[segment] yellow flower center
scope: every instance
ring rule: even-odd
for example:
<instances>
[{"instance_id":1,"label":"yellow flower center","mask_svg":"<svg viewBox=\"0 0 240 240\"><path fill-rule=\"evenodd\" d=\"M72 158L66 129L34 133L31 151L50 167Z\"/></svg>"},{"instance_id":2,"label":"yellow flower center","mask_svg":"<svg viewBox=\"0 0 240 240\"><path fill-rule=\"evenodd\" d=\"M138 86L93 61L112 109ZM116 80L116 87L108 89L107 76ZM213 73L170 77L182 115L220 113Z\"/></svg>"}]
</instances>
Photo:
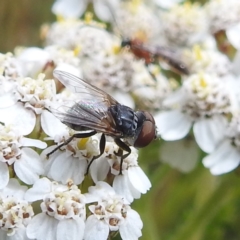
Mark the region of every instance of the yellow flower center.
<instances>
[{"instance_id":1,"label":"yellow flower center","mask_svg":"<svg viewBox=\"0 0 240 240\"><path fill-rule=\"evenodd\" d=\"M84 150L86 147L87 141L88 143L89 138L83 138L79 140L77 145L79 150Z\"/></svg>"}]
</instances>

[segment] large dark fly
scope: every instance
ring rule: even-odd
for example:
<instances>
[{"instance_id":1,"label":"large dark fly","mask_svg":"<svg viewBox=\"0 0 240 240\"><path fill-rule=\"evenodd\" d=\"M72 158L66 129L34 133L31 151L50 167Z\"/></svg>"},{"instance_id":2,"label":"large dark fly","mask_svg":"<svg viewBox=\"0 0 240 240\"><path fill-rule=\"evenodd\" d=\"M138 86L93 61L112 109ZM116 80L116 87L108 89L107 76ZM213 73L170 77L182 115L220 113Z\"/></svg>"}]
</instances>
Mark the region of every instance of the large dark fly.
<instances>
[{"instance_id":1,"label":"large dark fly","mask_svg":"<svg viewBox=\"0 0 240 240\"><path fill-rule=\"evenodd\" d=\"M152 140L156 138L156 128L154 119L152 115L145 111L136 111L118 102L107 93L80 78L65 71L55 70L53 73L54 77L56 78L70 90L79 96L79 101L75 101L71 106L66 107L62 107L63 111L51 109L50 111L63 123L72 129L80 132L73 135L66 141L57 147L46 156L50 155L63 146L67 144L75 138L84 138L89 137L98 133L102 133L99 146L100 150L100 154L93 157L87 168L87 173L92 162L103 154L106 142L105 135L112 137L117 145L119 146L120 152L126 151L126 154L121 154L120 175L121 173L123 160L132 152L129 146L133 146L137 148L141 148L147 146Z\"/></svg>"}]
</instances>

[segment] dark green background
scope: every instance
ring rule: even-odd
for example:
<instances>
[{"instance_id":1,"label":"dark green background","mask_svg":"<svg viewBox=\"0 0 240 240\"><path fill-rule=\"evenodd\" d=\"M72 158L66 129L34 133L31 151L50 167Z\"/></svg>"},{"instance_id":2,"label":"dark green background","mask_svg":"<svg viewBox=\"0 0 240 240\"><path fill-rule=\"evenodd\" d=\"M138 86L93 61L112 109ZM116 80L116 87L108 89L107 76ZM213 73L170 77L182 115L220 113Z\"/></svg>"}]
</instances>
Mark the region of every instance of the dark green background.
<instances>
[{"instance_id":1,"label":"dark green background","mask_svg":"<svg viewBox=\"0 0 240 240\"><path fill-rule=\"evenodd\" d=\"M54 0L1 0L0 3L0 52L4 53L9 51L13 51L16 46L41 46L40 33L39 32L40 27L43 23L52 22L55 20L55 16L51 12L51 7Z\"/></svg>"}]
</instances>

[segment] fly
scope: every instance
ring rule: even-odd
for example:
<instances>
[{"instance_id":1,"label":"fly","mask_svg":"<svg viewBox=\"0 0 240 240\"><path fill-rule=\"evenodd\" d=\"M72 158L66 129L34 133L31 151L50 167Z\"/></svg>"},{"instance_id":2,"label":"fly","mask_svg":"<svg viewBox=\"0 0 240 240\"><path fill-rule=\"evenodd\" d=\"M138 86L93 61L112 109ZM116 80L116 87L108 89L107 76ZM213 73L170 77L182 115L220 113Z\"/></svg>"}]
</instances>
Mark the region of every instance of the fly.
<instances>
[{"instance_id":1,"label":"fly","mask_svg":"<svg viewBox=\"0 0 240 240\"><path fill-rule=\"evenodd\" d=\"M119 147L120 151L115 155L121 155L120 170L120 175L122 172L122 167L123 161L131 152L130 146L133 146L137 148L142 148L148 145L157 137L155 121L152 115L146 111L135 111L129 107L121 104L108 94L102 90L96 87L82 79L70 73L59 70L54 70L53 75L67 88L79 96L79 101L73 102L72 106L64 107L63 111L51 109L50 111L63 123L72 129L80 132L74 134L66 141L55 148L54 150L47 154L48 157L63 146L66 145L75 138L86 138L94 135L97 133L102 133L99 144L100 153L92 158L87 168L87 174L93 161L101 156L105 150L106 140L105 135L113 138L115 142ZM81 132L88 130L90 132ZM126 153L122 154L124 150Z\"/></svg>"}]
</instances>

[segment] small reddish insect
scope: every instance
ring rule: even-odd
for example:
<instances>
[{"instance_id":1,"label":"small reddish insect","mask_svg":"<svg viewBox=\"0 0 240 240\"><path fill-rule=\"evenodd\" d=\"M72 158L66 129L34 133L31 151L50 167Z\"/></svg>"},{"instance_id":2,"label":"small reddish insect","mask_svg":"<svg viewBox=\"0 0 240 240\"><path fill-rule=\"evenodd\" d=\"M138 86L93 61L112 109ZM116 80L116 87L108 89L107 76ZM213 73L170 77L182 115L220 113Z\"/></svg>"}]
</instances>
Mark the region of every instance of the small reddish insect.
<instances>
[{"instance_id":1,"label":"small reddish insect","mask_svg":"<svg viewBox=\"0 0 240 240\"><path fill-rule=\"evenodd\" d=\"M122 173L122 164L124 159L131 153L131 148L128 146L133 146L137 148L142 148L148 145L157 137L155 121L153 117L149 112L143 111L136 111L126 106L121 104L108 94L102 90L79 78L65 71L56 70L52 73L56 78L70 90L79 96L79 101L73 102L71 106L67 107L65 106L61 107L62 111L58 109L57 110L51 109L50 110L60 121L76 131L89 131L87 132L77 133L72 136L66 141L57 147L51 152L46 155L48 156L73 140L73 138L84 138L92 136L98 133L102 133L99 146L100 150L100 154L93 157L87 168L87 173L92 162L103 154L106 142L105 135L112 137L117 145L119 146L120 151L116 155L121 155L120 174ZM123 154L124 150L128 153Z\"/></svg>"},{"instance_id":2,"label":"small reddish insect","mask_svg":"<svg viewBox=\"0 0 240 240\"><path fill-rule=\"evenodd\" d=\"M146 65L150 64L151 63L155 63L159 61L163 61L167 63L173 71L181 75L181 74L188 75L189 71L186 65L182 61L178 60L178 58L175 52L168 48L160 46L153 46L146 44L140 40L139 39L135 39L129 40L131 39L126 39L122 41L122 47L129 47L130 50L137 58L144 59Z\"/></svg>"},{"instance_id":3,"label":"small reddish insect","mask_svg":"<svg viewBox=\"0 0 240 240\"><path fill-rule=\"evenodd\" d=\"M181 75L183 74L188 76L189 72L189 71L185 63L179 60L178 61L179 56L177 56L176 52L169 48L161 46L153 46L147 43L144 43L144 41L140 40L146 37L144 35L139 38L139 37L130 38L126 38L122 36L122 42L121 46L124 47L128 47L130 50L137 58L144 59L146 66L147 66L151 63L158 63L158 61L162 61L167 63L173 71ZM115 16L113 7L111 5L108 1L104 1L109 10L112 16L112 18L119 30L120 32L120 28L118 26L118 22ZM149 71L151 75L155 78L151 72Z\"/></svg>"}]
</instances>

